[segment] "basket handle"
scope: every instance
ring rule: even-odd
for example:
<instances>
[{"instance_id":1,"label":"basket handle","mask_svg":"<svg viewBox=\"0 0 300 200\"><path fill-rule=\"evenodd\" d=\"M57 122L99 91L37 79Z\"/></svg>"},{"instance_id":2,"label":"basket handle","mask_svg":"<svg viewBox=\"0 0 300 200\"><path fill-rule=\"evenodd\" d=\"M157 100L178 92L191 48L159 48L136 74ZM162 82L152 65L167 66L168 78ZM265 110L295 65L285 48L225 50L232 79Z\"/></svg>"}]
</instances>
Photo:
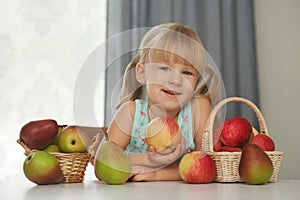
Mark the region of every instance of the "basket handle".
<instances>
[{"instance_id":1,"label":"basket handle","mask_svg":"<svg viewBox=\"0 0 300 200\"><path fill-rule=\"evenodd\" d=\"M31 149L27 147L27 145L22 142L21 139L18 139L17 142L19 144L24 148L25 152L24 153L26 156L30 154L32 152L36 150L31 150Z\"/></svg>"},{"instance_id":2,"label":"basket handle","mask_svg":"<svg viewBox=\"0 0 300 200\"><path fill-rule=\"evenodd\" d=\"M107 138L107 131L108 127L101 127L101 132L98 133L92 138L91 143L88 148L88 152L92 155L92 157L94 156L97 150L99 145L103 138L104 136L107 140L108 136Z\"/></svg>"},{"instance_id":3,"label":"basket handle","mask_svg":"<svg viewBox=\"0 0 300 200\"><path fill-rule=\"evenodd\" d=\"M264 134L268 136L269 135L266 123L263 116L261 112L255 104L249 100L241 97L230 97L225 99L224 99L217 104L212 110L208 118L204 132L203 141L202 145L204 145L204 150L208 151L213 152L213 124L217 113L223 105L224 105L231 102L239 102L243 103L247 105L253 110L257 117L260 129L260 133Z\"/></svg>"}]
</instances>

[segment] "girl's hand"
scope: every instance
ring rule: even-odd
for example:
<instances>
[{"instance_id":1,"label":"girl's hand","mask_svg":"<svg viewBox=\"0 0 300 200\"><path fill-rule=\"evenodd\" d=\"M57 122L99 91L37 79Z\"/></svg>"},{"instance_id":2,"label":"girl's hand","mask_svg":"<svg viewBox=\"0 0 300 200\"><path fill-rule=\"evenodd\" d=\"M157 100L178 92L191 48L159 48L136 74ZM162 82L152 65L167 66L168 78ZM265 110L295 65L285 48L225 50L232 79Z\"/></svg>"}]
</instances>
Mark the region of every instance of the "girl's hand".
<instances>
[{"instance_id":1,"label":"girl's hand","mask_svg":"<svg viewBox=\"0 0 300 200\"><path fill-rule=\"evenodd\" d=\"M149 172L141 173L133 175L130 180L133 181L137 182L140 181L156 181L156 171L151 171Z\"/></svg>"},{"instance_id":2,"label":"girl's hand","mask_svg":"<svg viewBox=\"0 0 300 200\"><path fill-rule=\"evenodd\" d=\"M181 141L177 146L174 151L168 154L162 154L158 152L149 152L141 154L135 155L131 155L130 157L132 160L132 175L134 176L141 173L145 173L152 172L156 170L160 169L169 165L181 157L181 156L185 151L185 141L183 137ZM148 150L152 151L151 148ZM140 156L138 157L135 156Z\"/></svg>"},{"instance_id":3,"label":"girl's hand","mask_svg":"<svg viewBox=\"0 0 300 200\"><path fill-rule=\"evenodd\" d=\"M153 147L149 147L148 154L148 158L150 162L151 164L152 162L153 166L157 166L168 165L172 163L182 156L184 154L185 150L185 141L183 136L181 140L181 141L173 151L167 154L161 153L159 152L161 151L155 151ZM161 152L167 152L163 150L162 150ZM170 149L167 147L166 147L166 148Z\"/></svg>"}]
</instances>

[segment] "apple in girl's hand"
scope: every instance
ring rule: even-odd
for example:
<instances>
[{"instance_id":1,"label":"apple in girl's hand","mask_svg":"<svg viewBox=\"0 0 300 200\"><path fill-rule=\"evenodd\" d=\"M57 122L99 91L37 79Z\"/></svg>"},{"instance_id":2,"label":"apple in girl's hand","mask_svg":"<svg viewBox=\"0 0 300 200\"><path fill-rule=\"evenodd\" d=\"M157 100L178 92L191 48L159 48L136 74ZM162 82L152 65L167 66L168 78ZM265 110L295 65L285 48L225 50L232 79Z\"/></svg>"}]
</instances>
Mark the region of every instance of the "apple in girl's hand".
<instances>
[{"instance_id":1,"label":"apple in girl's hand","mask_svg":"<svg viewBox=\"0 0 300 200\"><path fill-rule=\"evenodd\" d=\"M258 134L254 136L252 140L252 144L255 144L259 146L262 150L267 151L274 151L275 147L274 141L268 136L263 134Z\"/></svg>"},{"instance_id":2,"label":"apple in girl's hand","mask_svg":"<svg viewBox=\"0 0 300 200\"><path fill-rule=\"evenodd\" d=\"M246 119L242 117L235 117L235 118L228 120L224 122L220 138L221 142L227 146L237 147L241 147L247 143L248 143L251 137L252 131L252 127L249 121Z\"/></svg>"},{"instance_id":3,"label":"apple in girl's hand","mask_svg":"<svg viewBox=\"0 0 300 200\"><path fill-rule=\"evenodd\" d=\"M149 146L150 147L154 147L154 149L160 153L165 154L167 154L175 150L176 146L180 143L182 135L181 132L180 128L176 121L174 119L167 117L158 117L154 119L148 124L148 125L146 129L146 141Z\"/></svg>"},{"instance_id":4,"label":"apple in girl's hand","mask_svg":"<svg viewBox=\"0 0 300 200\"><path fill-rule=\"evenodd\" d=\"M178 167L179 173L180 175L183 180L188 183L209 183L213 182L216 175L216 168L213 160L208 154L203 151L195 151L184 155L179 164L179 169Z\"/></svg>"},{"instance_id":5,"label":"apple in girl's hand","mask_svg":"<svg viewBox=\"0 0 300 200\"><path fill-rule=\"evenodd\" d=\"M87 148L89 144L90 140L89 135L80 128L81 127L75 126L67 126L67 127L63 129L61 133L60 132L58 140L59 144L59 147L62 152L69 153L82 153L87 152Z\"/></svg>"}]
</instances>

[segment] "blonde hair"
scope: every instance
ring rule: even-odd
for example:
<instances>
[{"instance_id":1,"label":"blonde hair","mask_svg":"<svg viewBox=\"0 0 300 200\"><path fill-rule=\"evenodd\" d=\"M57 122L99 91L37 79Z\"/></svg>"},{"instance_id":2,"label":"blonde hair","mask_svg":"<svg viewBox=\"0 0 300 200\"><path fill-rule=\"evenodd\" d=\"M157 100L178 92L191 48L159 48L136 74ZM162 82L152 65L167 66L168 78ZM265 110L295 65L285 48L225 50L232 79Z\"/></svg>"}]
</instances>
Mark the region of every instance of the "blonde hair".
<instances>
[{"instance_id":1,"label":"blonde hair","mask_svg":"<svg viewBox=\"0 0 300 200\"><path fill-rule=\"evenodd\" d=\"M196 33L190 28L181 24L173 23L168 23L166 24L162 24L154 27L148 31L142 40L137 54L128 65L125 71L122 88L120 95L120 101L117 108L125 102L131 100L142 98L146 97L146 92L143 86L136 79L135 68L138 63L161 63L161 62L170 64L174 63L178 63L195 67L199 71L200 77L195 93L196 94L205 96L211 100L212 95L216 95L217 81L215 76L216 74L213 68L208 65L206 61L206 52L200 39ZM212 86L214 82L214 87L208 87L208 85Z\"/></svg>"}]
</instances>

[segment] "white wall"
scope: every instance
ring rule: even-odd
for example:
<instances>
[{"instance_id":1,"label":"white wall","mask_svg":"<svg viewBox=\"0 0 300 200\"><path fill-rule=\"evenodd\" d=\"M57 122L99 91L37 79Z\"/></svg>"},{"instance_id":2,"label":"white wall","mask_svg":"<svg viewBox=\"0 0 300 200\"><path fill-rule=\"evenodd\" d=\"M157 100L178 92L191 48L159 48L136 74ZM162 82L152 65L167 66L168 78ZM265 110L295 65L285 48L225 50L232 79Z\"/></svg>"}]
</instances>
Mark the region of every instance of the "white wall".
<instances>
[{"instance_id":1,"label":"white wall","mask_svg":"<svg viewBox=\"0 0 300 200\"><path fill-rule=\"evenodd\" d=\"M300 136L299 126L300 118L300 28L300 1L296 0L255 0L255 6L256 28L257 50L259 69L259 84L261 103L261 107L269 129L270 134L275 140L277 145L277 149L284 152L283 159L279 174L279 178L300 179L300 173L299 169L300 163L299 146Z\"/></svg>"},{"instance_id":2,"label":"white wall","mask_svg":"<svg viewBox=\"0 0 300 200\"><path fill-rule=\"evenodd\" d=\"M22 171L22 165L25 158L22 147L16 143L21 127L26 123L32 120L48 118L54 118L61 124L75 124L73 113L73 96L76 79L83 64L87 58L105 39L106 17L106 0L88 0L84 1L72 0L28 0L24 1L14 0L0 0L0 79L0 153L1 157L0 168L0 179L11 179L17 177L25 178ZM97 103L97 111L99 123L103 122L103 102L101 98Z\"/></svg>"}]
</instances>

